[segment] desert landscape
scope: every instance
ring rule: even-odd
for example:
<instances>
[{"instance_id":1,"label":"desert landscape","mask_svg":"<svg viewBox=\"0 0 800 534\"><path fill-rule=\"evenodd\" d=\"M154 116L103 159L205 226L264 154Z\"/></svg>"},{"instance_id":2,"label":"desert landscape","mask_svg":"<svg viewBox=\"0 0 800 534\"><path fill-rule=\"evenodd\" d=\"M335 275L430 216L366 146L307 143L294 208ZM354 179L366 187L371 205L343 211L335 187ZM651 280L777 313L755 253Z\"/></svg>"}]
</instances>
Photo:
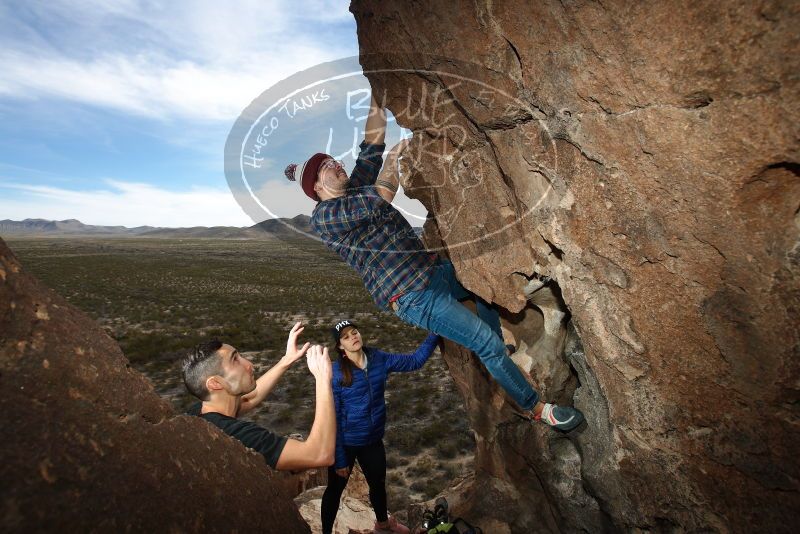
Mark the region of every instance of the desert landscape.
<instances>
[{"instance_id":1,"label":"desert landscape","mask_svg":"<svg viewBox=\"0 0 800 534\"><path fill-rule=\"evenodd\" d=\"M366 344L397 352L412 352L427 333L403 323L392 314L377 309L356 274L318 242L301 236L264 236L256 239L124 237L47 237L11 236L7 241L26 269L72 303L92 316L121 346L131 365L150 379L159 395L169 400L179 414L196 400L186 393L180 374L180 361L191 348L204 339L217 338L238 347L256 366L257 374L263 373L284 354L288 329L297 320L307 325L301 340L331 345L329 328L338 318L349 317L361 327ZM475 442L467 424L464 407L438 350L421 371L391 376L387 388L387 476L390 507L400 509L435 496L453 479L471 468ZM313 419L313 380L301 361L287 372L262 407L246 417L278 433L306 435Z\"/></svg>"}]
</instances>

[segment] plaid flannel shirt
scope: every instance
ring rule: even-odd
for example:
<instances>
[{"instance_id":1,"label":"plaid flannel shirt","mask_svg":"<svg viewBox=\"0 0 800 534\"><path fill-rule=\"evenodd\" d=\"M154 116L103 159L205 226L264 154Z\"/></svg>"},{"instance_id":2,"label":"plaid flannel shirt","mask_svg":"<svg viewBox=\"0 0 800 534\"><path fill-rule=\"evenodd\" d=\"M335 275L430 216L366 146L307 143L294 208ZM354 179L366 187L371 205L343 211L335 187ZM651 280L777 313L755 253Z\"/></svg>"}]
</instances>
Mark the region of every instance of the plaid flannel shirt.
<instances>
[{"instance_id":1,"label":"plaid flannel shirt","mask_svg":"<svg viewBox=\"0 0 800 534\"><path fill-rule=\"evenodd\" d=\"M387 309L392 298L406 292L424 289L429 282L436 259L436 255L426 251L423 244L410 225L402 215L379 195L374 185L382 165L384 144L372 145L364 142L351 175L349 188L344 196L319 202L312 213L311 226L329 248L335 251L354 269L360 274L366 287L379 307Z\"/></svg>"}]
</instances>

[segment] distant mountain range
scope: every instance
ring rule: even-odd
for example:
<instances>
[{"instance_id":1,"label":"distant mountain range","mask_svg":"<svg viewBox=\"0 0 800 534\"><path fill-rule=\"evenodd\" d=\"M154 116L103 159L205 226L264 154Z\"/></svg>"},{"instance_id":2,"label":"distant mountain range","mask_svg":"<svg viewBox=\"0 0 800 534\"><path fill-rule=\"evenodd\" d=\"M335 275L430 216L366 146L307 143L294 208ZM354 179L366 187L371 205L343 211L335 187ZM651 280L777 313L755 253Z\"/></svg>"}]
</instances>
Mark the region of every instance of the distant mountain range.
<instances>
[{"instance_id":1,"label":"distant mountain range","mask_svg":"<svg viewBox=\"0 0 800 534\"><path fill-rule=\"evenodd\" d=\"M212 227L168 228L145 226L131 228L120 226L101 226L84 224L75 219L56 221L41 219L26 219L22 221L4 220L0 221L0 236L91 236L116 237L201 238L257 239L273 235L288 235L297 234L296 230L311 233L310 217L302 214L292 218L269 219L248 227L216 226Z\"/></svg>"}]
</instances>

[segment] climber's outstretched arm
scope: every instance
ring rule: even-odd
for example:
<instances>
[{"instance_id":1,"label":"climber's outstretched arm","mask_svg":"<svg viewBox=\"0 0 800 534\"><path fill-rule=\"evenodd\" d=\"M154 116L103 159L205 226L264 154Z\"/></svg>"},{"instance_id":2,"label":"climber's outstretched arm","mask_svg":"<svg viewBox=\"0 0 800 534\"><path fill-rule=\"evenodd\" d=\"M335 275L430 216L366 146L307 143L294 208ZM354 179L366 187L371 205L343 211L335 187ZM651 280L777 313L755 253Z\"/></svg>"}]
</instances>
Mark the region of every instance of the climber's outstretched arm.
<instances>
[{"instance_id":1,"label":"climber's outstretched arm","mask_svg":"<svg viewBox=\"0 0 800 534\"><path fill-rule=\"evenodd\" d=\"M387 122L386 114L384 110L377 102L373 91L369 115L368 115L365 128L365 141L369 144L384 144Z\"/></svg>"}]
</instances>

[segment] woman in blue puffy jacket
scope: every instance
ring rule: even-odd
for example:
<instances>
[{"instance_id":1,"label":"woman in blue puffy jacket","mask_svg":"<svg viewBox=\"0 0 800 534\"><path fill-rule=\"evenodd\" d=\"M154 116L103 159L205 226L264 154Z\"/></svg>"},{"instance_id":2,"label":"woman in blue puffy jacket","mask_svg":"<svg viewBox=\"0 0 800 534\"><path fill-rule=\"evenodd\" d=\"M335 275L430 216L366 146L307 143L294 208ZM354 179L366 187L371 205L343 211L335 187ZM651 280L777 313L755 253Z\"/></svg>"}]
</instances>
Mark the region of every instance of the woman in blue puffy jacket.
<instances>
[{"instance_id":1,"label":"woman in blue puffy jacket","mask_svg":"<svg viewBox=\"0 0 800 534\"><path fill-rule=\"evenodd\" d=\"M335 324L332 330L334 341L339 357L333 364L333 389L337 423L337 435L334 465L328 468L328 485L323 496L321 510L323 534L331 533L341 498L354 463L358 461L369 486L369 497L377 519L374 532L381 533L408 533L409 529L388 515L386 496L386 456L383 441L386 413L384 394L387 377L390 372L408 372L421 368L433 352L440 337L430 334L413 354L393 354L369 347L364 347L360 333L352 322L345 320Z\"/></svg>"}]
</instances>

